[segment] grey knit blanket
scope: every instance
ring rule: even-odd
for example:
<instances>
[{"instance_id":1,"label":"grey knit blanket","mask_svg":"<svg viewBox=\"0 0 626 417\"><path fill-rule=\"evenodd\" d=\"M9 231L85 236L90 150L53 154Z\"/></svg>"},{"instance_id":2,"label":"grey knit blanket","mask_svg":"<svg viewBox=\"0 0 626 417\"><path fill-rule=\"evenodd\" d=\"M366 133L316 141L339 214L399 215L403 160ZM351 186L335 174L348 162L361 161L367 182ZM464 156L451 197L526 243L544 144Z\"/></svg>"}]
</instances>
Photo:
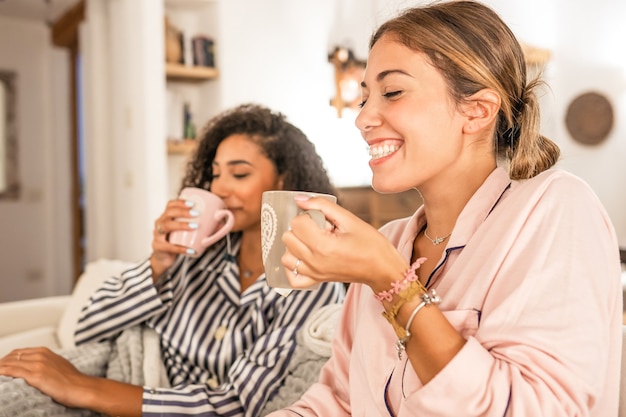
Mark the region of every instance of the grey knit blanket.
<instances>
[{"instance_id":1,"label":"grey knit blanket","mask_svg":"<svg viewBox=\"0 0 626 417\"><path fill-rule=\"evenodd\" d=\"M123 332L114 342L89 343L70 350L61 350L56 352L69 360L80 372L90 375L107 378L136 385L143 385L144 381L143 370L143 358L142 327L136 326ZM54 401L49 397L25 383L23 379L0 376L0 417L91 417L102 415L89 410L68 408Z\"/></svg>"},{"instance_id":2,"label":"grey knit blanket","mask_svg":"<svg viewBox=\"0 0 626 417\"><path fill-rule=\"evenodd\" d=\"M323 307L312 314L297 334L297 346L288 366L288 373L284 382L277 392L265 405L261 413L264 416L274 411L285 408L298 400L311 385L318 380L320 371L331 355L331 347L342 306L341 304L331 304Z\"/></svg>"},{"instance_id":3,"label":"grey knit blanket","mask_svg":"<svg viewBox=\"0 0 626 417\"><path fill-rule=\"evenodd\" d=\"M302 332L297 335L298 341L298 346L289 364L289 372L284 382L277 392L265 405L260 416L265 416L271 412L285 408L295 402L312 384L318 380L319 372L328 359L328 357L319 355L302 343Z\"/></svg>"}]
</instances>

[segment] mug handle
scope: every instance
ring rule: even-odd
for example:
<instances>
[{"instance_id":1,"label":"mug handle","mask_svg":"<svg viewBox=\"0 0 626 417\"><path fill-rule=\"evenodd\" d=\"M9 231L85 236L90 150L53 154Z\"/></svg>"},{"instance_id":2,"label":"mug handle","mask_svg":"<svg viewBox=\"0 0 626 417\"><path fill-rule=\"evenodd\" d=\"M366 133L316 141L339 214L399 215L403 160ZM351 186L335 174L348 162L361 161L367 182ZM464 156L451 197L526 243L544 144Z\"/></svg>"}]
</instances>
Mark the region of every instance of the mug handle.
<instances>
[{"instance_id":1,"label":"mug handle","mask_svg":"<svg viewBox=\"0 0 626 417\"><path fill-rule=\"evenodd\" d=\"M309 215L320 228L324 228L326 224L326 219L322 211L321 211L317 209L311 209L303 211L303 213Z\"/></svg>"},{"instance_id":2,"label":"mug handle","mask_svg":"<svg viewBox=\"0 0 626 417\"><path fill-rule=\"evenodd\" d=\"M231 211L225 209L221 209L216 211L214 215L215 220L221 221L225 220L227 222L219 228L215 233L203 239L202 239L201 243L205 248L211 246L216 242L224 237L232 229L234 222L234 217Z\"/></svg>"}]
</instances>

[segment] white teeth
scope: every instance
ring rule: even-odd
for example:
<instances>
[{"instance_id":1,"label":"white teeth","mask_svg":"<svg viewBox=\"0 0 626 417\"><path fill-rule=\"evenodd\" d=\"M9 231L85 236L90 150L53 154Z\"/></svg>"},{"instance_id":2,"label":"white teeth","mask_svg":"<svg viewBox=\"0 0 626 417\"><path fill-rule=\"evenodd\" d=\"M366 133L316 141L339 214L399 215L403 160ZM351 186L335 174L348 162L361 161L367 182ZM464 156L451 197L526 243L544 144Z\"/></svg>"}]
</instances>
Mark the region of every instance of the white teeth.
<instances>
[{"instance_id":1,"label":"white teeth","mask_svg":"<svg viewBox=\"0 0 626 417\"><path fill-rule=\"evenodd\" d=\"M374 145L370 146L369 151L372 160L382 158L392 154L398 150L400 146L385 144L383 145Z\"/></svg>"}]
</instances>

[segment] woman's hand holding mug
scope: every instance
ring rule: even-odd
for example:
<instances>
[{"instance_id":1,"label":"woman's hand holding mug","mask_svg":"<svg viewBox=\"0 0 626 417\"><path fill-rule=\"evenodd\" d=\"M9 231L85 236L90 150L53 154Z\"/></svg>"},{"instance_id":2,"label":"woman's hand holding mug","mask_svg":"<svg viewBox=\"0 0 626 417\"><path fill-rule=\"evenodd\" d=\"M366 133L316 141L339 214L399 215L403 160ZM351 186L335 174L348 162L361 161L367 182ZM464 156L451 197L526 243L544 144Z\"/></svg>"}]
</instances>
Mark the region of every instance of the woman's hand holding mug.
<instances>
[{"instance_id":1,"label":"woman's hand holding mug","mask_svg":"<svg viewBox=\"0 0 626 417\"><path fill-rule=\"evenodd\" d=\"M283 234L282 239L286 248L282 260L288 281L292 287L301 288L320 282L337 281L348 283L356 282L368 285L377 291L387 288L392 279L389 277L390 271L399 270L400 278L408 263L392 244L376 229L349 211L330 201L323 199L300 196L295 198L301 210L320 210L327 220L335 226L331 230L319 228L305 216L297 216L292 219L290 229Z\"/></svg>"},{"instance_id":2,"label":"woman's hand holding mug","mask_svg":"<svg viewBox=\"0 0 626 417\"><path fill-rule=\"evenodd\" d=\"M178 255L199 256L210 246L225 236L232 228L234 221L233 213L227 210L223 200L218 196L202 188L187 187L182 190L178 199L169 201L165 211L155 222L155 228L152 246L153 250L151 261L153 276L155 280L168 268L172 265Z\"/></svg>"}]
</instances>

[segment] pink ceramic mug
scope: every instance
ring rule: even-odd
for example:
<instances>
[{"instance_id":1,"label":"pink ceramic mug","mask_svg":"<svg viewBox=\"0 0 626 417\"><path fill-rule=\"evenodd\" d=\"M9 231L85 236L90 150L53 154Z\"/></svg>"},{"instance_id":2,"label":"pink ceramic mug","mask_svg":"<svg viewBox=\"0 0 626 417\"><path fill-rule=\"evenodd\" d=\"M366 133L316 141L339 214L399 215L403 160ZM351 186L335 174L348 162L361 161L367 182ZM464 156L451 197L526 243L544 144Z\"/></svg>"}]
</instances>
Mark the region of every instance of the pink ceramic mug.
<instances>
[{"instance_id":1,"label":"pink ceramic mug","mask_svg":"<svg viewBox=\"0 0 626 417\"><path fill-rule=\"evenodd\" d=\"M234 217L231 211L227 210L224 201L218 196L204 189L191 187L187 187L182 190L178 198L194 202L192 209L198 211L200 215L196 218L178 218L177 221L190 222L197 222L199 227L194 230L175 231L170 234L169 241L172 243L193 249L195 253L189 256L198 257L210 246L222 238L232 229L234 221Z\"/></svg>"}]
</instances>

